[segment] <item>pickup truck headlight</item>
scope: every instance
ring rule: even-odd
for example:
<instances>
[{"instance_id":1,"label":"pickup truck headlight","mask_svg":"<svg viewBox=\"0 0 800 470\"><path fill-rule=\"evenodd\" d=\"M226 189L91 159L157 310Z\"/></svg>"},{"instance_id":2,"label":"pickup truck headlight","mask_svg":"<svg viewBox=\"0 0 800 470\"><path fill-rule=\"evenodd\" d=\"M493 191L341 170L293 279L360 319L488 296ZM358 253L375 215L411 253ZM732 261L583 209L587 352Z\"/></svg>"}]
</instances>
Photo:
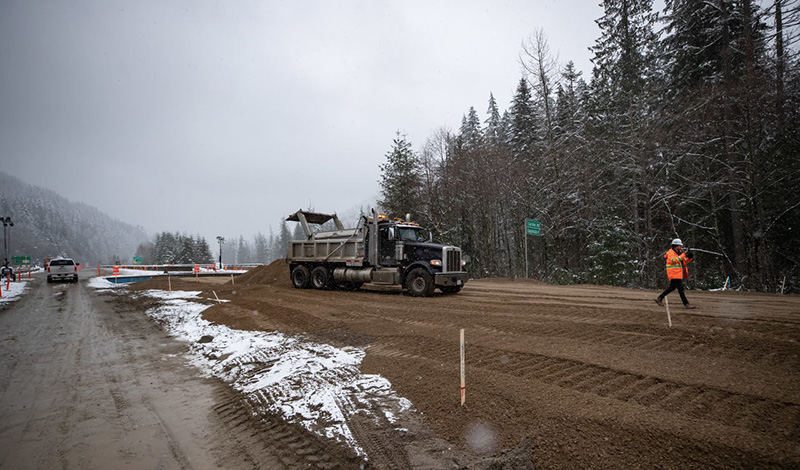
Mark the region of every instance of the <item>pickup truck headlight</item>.
<instances>
[{"instance_id":1,"label":"pickup truck headlight","mask_svg":"<svg viewBox=\"0 0 800 470\"><path fill-rule=\"evenodd\" d=\"M433 266L441 267L442 265L442 261L437 259L433 259L435 260L430 260L430 264Z\"/></svg>"}]
</instances>

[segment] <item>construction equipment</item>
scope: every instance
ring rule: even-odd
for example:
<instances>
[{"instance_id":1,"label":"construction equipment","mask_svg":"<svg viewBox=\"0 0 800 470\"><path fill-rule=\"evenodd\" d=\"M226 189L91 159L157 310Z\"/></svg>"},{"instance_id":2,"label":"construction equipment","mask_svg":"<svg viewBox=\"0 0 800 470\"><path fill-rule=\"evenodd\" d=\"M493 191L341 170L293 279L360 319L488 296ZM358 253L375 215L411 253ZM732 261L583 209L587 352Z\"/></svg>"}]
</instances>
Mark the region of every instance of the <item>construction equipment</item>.
<instances>
[{"instance_id":1,"label":"construction equipment","mask_svg":"<svg viewBox=\"0 0 800 470\"><path fill-rule=\"evenodd\" d=\"M336 214L323 214L299 210L285 220L300 223L306 236L306 240L291 240L286 260L290 265L290 275L294 287L324 289L341 288L355 291L365 283L384 285L401 285L413 296L431 296L437 287L444 293L458 293L468 280L468 273L462 269L466 262L459 247L434 243L430 233L414 222L407 215L405 219L391 219L372 210L372 216L362 216L355 228L346 230ZM332 221L335 229L314 231L311 225L322 225Z\"/></svg>"}]
</instances>

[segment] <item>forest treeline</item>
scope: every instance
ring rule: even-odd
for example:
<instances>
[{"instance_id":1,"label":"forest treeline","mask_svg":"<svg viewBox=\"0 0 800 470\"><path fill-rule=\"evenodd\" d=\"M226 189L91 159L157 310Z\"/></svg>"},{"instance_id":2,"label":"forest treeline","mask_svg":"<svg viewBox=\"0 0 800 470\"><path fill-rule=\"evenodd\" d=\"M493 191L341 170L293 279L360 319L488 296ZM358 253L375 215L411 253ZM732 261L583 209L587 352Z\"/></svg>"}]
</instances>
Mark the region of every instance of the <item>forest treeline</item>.
<instances>
[{"instance_id":1,"label":"forest treeline","mask_svg":"<svg viewBox=\"0 0 800 470\"><path fill-rule=\"evenodd\" d=\"M8 227L8 244L9 256L30 256L31 263L41 265L45 259L61 256L70 257L83 264L110 264L123 255L126 259L139 243L147 239L147 235L143 228L122 222L84 203L73 202L50 190L27 184L17 178L0 171L0 217L10 217L14 227Z\"/></svg>"},{"instance_id":2,"label":"forest treeline","mask_svg":"<svg viewBox=\"0 0 800 470\"><path fill-rule=\"evenodd\" d=\"M141 257L144 264L205 264L219 261L219 250L222 249L222 262L227 265L254 264L267 264L286 255L290 240L305 238L299 225L294 228L294 232L290 232L285 221L281 221L279 225L280 229L277 235L270 233L267 237L259 232L251 239L246 239L242 236L227 238L212 241L213 249L205 238L199 235L191 235L177 232L173 233L165 232L158 233L150 240L140 244L134 254Z\"/></svg>"},{"instance_id":3,"label":"forest treeline","mask_svg":"<svg viewBox=\"0 0 800 470\"><path fill-rule=\"evenodd\" d=\"M474 276L524 276L526 271L524 221L529 218L542 223L542 237L527 237L530 276L557 283L591 283L646 287L664 286L664 253L676 236L697 253L690 282L701 288L721 287L729 276L734 288L777 291L786 277L787 289L797 290L800 232L800 151L798 109L800 78L796 39L800 23L799 0L756 2L749 0L667 1L664 12L653 11L651 0L604 0L604 15L596 21L602 33L593 46L592 77L584 78L570 62L560 66L549 48L544 31L537 31L524 41L519 55L523 73L509 107L502 111L491 92L484 118L471 106L457 132L439 128L415 152L407 136L398 134L381 168L382 208L395 217L409 212L433 229L439 239L459 245L471 258L470 269Z\"/></svg>"}]
</instances>

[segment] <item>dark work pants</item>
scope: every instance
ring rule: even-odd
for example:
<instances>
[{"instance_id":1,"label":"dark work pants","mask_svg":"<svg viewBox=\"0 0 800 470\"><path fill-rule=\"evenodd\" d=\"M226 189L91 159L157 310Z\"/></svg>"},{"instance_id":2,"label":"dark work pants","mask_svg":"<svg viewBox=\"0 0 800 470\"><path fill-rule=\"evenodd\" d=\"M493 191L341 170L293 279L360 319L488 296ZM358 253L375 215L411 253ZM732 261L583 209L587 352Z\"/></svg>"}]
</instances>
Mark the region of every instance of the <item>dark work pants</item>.
<instances>
[{"instance_id":1,"label":"dark work pants","mask_svg":"<svg viewBox=\"0 0 800 470\"><path fill-rule=\"evenodd\" d=\"M680 297L684 305L686 305L689 303L685 295L684 290L684 283L682 279L671 279L669 286L659 297L659 299L662 299L668 295L668 294L676 289L678 290Z\"/></svg>"}]
</instances>

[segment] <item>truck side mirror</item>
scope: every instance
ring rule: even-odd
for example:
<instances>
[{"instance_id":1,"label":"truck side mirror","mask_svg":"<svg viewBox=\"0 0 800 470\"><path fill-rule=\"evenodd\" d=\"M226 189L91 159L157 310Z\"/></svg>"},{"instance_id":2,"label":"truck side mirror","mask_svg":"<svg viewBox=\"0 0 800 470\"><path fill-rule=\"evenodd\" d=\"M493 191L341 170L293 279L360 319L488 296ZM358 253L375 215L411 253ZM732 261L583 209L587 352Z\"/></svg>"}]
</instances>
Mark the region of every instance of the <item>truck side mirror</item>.
<instances>
[{"instance_id":1,"label":"truck side mirror","mask_svg":"<svg viewBox=\"0 0 800 470\"><path fill-rule=\"evenodd\" d=\"M428 242L433 242L433 233L434 232L430 231L428 233Z\"/></svg>"},{"instance_id":2,"label":"truck side mirror","mask_svg":"<svg viewBox=\"0 0 800 470\"><path fill-rule=\"evenodd\" d=\"M396 240L395 233L395 227L388 227L388 237L387 237L389 241L393 241Z\"/></svg>"}]
</instances>

